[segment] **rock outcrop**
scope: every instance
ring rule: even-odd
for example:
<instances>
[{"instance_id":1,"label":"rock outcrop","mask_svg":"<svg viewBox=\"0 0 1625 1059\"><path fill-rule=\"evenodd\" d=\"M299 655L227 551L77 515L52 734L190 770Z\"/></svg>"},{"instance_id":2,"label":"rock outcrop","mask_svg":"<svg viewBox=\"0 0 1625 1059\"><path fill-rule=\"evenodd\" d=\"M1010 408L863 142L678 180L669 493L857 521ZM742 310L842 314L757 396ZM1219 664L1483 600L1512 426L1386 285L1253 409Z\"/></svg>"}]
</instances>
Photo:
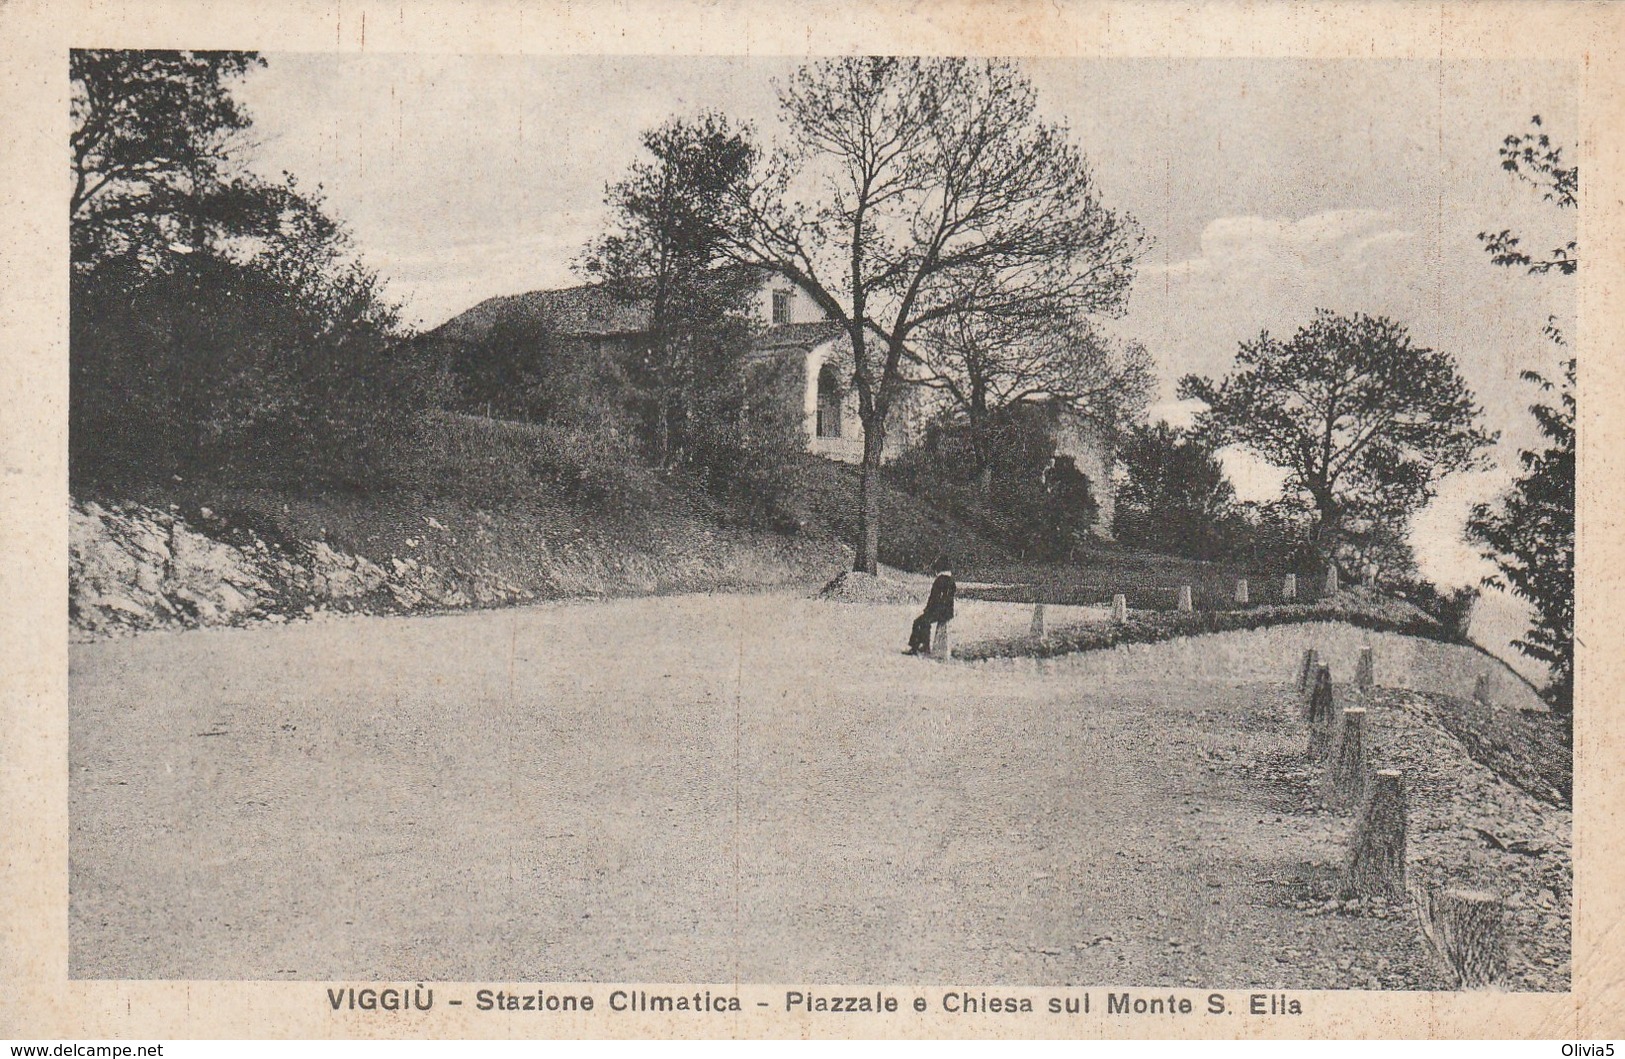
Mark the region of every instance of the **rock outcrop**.
<instances>
[{"instance_id":1,"label":"rock outcrop","mask_svg":"<svg viewBox=\"0 0 1625 1059\"><path fill-rule=\"evenodd\" d=\"M166 511L140 505L75 502L70 511L70 620L76 638L91 639L150 629L279 622L329 611L403 612L514 602L531 597L521 586L483 570L453 574L413 557L390 557L387 566L343 551L320 539L286 547L266 541L250 530L234 527L229 543L209 534L225 529L224 521L204 507L195 526L174 509Z\"/></svg>"}]
</instances>

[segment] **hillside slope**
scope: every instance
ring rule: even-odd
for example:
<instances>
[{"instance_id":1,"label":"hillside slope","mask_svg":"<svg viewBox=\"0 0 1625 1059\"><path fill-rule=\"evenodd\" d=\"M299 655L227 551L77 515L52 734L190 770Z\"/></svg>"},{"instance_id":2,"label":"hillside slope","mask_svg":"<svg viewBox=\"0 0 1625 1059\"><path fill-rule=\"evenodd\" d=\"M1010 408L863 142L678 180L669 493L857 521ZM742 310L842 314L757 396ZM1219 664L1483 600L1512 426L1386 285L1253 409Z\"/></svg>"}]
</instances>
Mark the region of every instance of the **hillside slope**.
<instances>
[{"instance_id":1,"label":"hillside slope","mask_svg":"<svg viewBox=\"0 0 1625 1059\"><path fill-rule=\"evenodd\" d=\"M75 497L70 519L70 619L79 638L147 629L282 621L330 612L406 613L493 606L539 600L747 588L790 583L820 584L849 566L857 491L857 470L809 456L793 463L773 530L760 529L740 504L721 503L679 477L663 476L582 436L535 425L448 414L437 418L428 443L402 477L418 484L365 494L330 491L248 489L222 482L180 481ZM885 562L920 569L945 552L985 563L1007 558L998 546L894 489L883 499Z\"/></svg>"}]
</instances>

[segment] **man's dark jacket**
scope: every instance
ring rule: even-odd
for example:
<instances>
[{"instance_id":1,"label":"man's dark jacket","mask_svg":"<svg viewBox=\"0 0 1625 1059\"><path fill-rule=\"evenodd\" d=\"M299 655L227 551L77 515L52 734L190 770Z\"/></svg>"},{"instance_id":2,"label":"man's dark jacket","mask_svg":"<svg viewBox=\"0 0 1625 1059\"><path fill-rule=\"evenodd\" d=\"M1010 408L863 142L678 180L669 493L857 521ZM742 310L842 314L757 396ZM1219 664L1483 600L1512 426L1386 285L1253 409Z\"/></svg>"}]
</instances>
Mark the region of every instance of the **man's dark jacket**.
<instances>
[{"instance_id":1,"label":"man's dark jacket","mask_svg":"<svg viewBox=\"0 0 1625 1059\"><path fill-rule=\"evenodd\" d=\"M944 572L939 574L935 579L922 616L929 622L942 622L951 620L954 616L954 604L956 589L956 582L950 573Z\"/></svg>"}]
</instances>

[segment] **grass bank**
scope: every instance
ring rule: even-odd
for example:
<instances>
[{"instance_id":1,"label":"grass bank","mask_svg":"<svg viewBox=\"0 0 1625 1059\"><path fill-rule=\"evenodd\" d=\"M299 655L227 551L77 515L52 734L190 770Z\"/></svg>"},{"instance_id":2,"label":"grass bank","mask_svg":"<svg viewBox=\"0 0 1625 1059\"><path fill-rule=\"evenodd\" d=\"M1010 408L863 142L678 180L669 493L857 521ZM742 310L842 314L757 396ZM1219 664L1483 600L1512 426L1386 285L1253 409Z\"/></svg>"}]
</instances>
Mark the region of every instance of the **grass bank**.
<instances>
[{"instance_id":1,"label":"grass bank","mask_svg":"<svg viewBox=\"0 0 1625 1059\"><path fill-rule=\"evenodd\" d=\"M1044 636L1009 637L962 645L954 655L969 660L1012 657L1050 657L1111 648L1119 645L1157 643L1190 636L1317 622L1341 622L1374 631L1390 632L1448 643L1462 642L1439 622L1412 605L1365 588L1353 588L1312 602L1253 606L1246 609L1178 611L1131 611L1126 621L1073 624L1046 631Z\"/></svg>"}]
</instances>

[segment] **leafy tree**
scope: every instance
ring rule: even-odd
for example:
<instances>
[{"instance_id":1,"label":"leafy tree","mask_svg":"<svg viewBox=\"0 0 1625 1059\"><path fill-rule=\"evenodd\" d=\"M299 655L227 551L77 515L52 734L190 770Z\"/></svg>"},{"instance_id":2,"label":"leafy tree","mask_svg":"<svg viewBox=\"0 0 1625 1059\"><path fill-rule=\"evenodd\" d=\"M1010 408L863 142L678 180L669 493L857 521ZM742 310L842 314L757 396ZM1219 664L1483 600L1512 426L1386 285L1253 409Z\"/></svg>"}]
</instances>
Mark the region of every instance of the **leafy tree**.
<instances>
[{"instance_id":1,"label":"leafy tree","mask_svg":"<svg viewBox=\"0 0 1625 1059\"><path fill-rule=\"evenodd\" d=\"M1155 551L1197 558L1215 558L1226 549L1226 522L1232 518L1236 494L1218 458L1202 438L1164 423L1138 425L1129 432L1119 446L1116 459L1126 474L1117 491L1114 530L1118 538Z\"/></svg>"},{"instance_id":2,"label":"leafy tree","mask_svg":"<svg viewBox=\"0 0 1625 1059\"><path fill-rule=\"evenodd\" d=\"M751 525L794 531L798 527L788 510L794 492L791 477L796 459L801 455L801 396L799 363L777 358L749 359L750 332L739 320L709 348L714 356L709 366L702 363L699 371L710 380L694 397L694 413L684 432L685 466L713 496L729 499L736 510L744 510Z\"/></svg>"},{"instance_id":3,"label":"leafy tree","mask_svg":"<svg viewBox=\"0 0 1625 1059\"><path fill-rule=\"evenodd\" d=\"M1301 494L1293 494L1262 503L1244 502L1237 504L1226 526L1229 555L1248 569L1263 572L1288 572L1315 569L1325 562L1315 543L1317 517L1313 508Z\"/></svg>"},{"instance_id":4,"label":"leafy tree","mask_svg":"<svg viewBox=\"0 0 1625 1059\"><path fill-rule=\"evenodd\" d=\"M1556 709L1572 710L1574 675L1574 605L1576 388L1578 364L1572 355L1563 363L1563 378L1555 383L1536 371L1524 371L1521 378L1535 385L1543 396L1529 407L1547 444L1543 449L1524 449L1519 455L1522 474L1495 504L1478 504L1466 527L1469 539L1486 547L1485 557L1496 563L1500 575L1486 580L1487 585L1507 589L1534 606L1534 623L1524 638L1513 643L1521 652L1548 665L1551 677L1545 695ZM1503 168L1541 189L1543 198L1562 210L1578 205L1579 167L1564 165L1561 151L1543 131L1506 137L1501 150ZM1543 260L1535 260L1517 250L1518 240L1506 232L1479 235L1496 265L1524 268L1534 275L1573 275L1578 267L1578 244L1571 240ZM1546 337L1561 347L1565 340L1555 321L1548 321ZM1537 114L1531 121L1538 131L1542 122Z\"/></svg>"},{"instance_id":5,"label":"leafy tree","mask_svg":"<svg viewBox=\"0 0 1625 1059\"><path fill-rule=\"evenodd\" d=\"M614 230L592 243L579 265L584 272L607 282L618 297L647 307L649 321L636 355L623 365L623 387L645 422L653 458L661 467L680 462L717 403L712 397L743 376L742 360L749 347L742 325L760 277L750 269L718 267L726 262L723 248L737 213L733 210L757 157L745 133L718 115L706 114L692 122L672 120L642 136L647 159L635 163L625 178L608 189L606 200L614 214Z\"/></svg>"},{"instance_id":6,"label":"leafy tree","mask_svg":"<svg viewBox=\"0 0 1625 1059\"><path fill-rule=\"evenodd\" d=\"M73 275L70 322L70 447L76 476L161 477L213 470L260 482L329 481L364 484L387 473L397 446L409 438L415 421L408 413L428 404L432 373L397 336L395 309L380 293L377 276L345 255L347 242L336 227L320 238L306 225L290 220L290 230L247 261L205 252L180 255L155 272L128 258L109 261ZM321 213L320 201L304 199L302 209Z\"/></svg>"},{"instance_id":7,"label":"leafy tree","mask_svg":"<svg viewBox=\"0 0 1625 1059\"><path fill-rule=\"evenodd\" d=\"M485 334L473 339L430 339L448 375L447 405L471 413L518 419L552 419L556 401L569 396L556 377L560 369L586 362L587 358L571 356L554 331L550 318L516 314L499 317Z\"/></svg>"},{"instance_id":8,"label":"leafy tree","mask_svg":"<svg viewBox=\"0 0 1625 1059\"><path fill-rule=\"evenodd\" d=\"M1531 130L1521 134L1509 134L1502 142L1500 153L1502 168L1540 191L1543 199L1561 209L1575 208L1578 204L1579 166L1565 163L1561 146L1555 144L1544 130L1540 115L1531 118ZM1532 274L1575 274L1579 264L1577 241L1571 240L1552 250L1545 258L1536 258L1522 249L1522 240L1507 228L1497 232L1480 232L1478 237L1496 265L1525 268Z\"/></svg>"},{"instance_id":9,"label":"leafy tree","mask_svg":"<svg viewBox=\"0 0 1625 1059\"><path fill-rule=\"evenodd\" d=\"M938 320L921 329L918 346L927 365L925 384L943 395L949 408L968 423L972 451L984 490L989 486L996 432L991 428L1000 411L1018 404L1058 402L1113 435L1144 410L1154 380L1150 358L1142 344L1112 342L1083 320L1065 319L1032 323L961 313Z\"/></svg>"},{"instance_id":10,"label":"leafy tree","mask_svg":"<svg viewBox=\"0 0 1625 1059\"><path fill-rule=\"evenodd\" d=\"M73 477L164 477L182 470L224 472L250 480L377 484L388 474L400 445L409 439L433 378L400 338L397 311L384 295L379 278L357 260L342 225L332 218L320 196L288 178L273 184L232 172L231 141L249 127L249 117L228 94L229 81L261 62L253 53L79 51L71 52L74 186L70 218L74 255L70 313L70 461Z\"/></svg>"},{"instance_id":11,"label":"leafy tree","mask_svg":"<svg viewBox=\"0 0 1625 1059\"><path fill-rule=\"evenodd\" d=\"M1017 321L1118 310L1127 291L1140 239L1133 222L1103 206L1086 161L1063 127L1039 119L1033 87L1011 62L952 58L847 57L804 66L780 91L781 109L793 140L764 166L739 204L742 222L732 251L738 260L772 269L798 283L845 331L853 354L853 376L864 435L855 570L875 571L879 547L880 467L891 411L906 383L904 365L919 358L915 345L922 329L953 316Z\"/></svg>"},{"instance_id":12,"label":"leafy tree","mask_svg":"<svg viewBox=\"0 0 1625 1059\"><path fill-rule=\"evenodd\" d=\"M236 137L250 126L250 118L230 93L230 83L264 62L255 52L147 51L76 49L69 52L72 188L70 204L73 261L82 268L109 256L128 255L155 269L176 262L175 254L196 250L229 235L260 232L275 220L275 203L260 195L254 181L231 175L230 149Z\"/></svg>"},{"instance_id":13,"label":"leafy tree","mask_svg":"<svg viewBox=\"0 0 1625 1059\"><path fill-rule=\"evenodd\" d=\"M1315 543L1322 556L1332 561L1351 559L1350 535L1375 524L1402 525L1431 498L1441 476L1482 464L1481 451L1495 440L1477 424L1480 410L1449 353L1415 346L1404 328L1390 319L1357 314L1345 317L1324 310L1285 343L1266 333L1239 346L1236 371L1217 382L1192 375L1180 380L1179 395L1206 403L1196 427L1216 448L1235 443L1289 473L1286 489L1307 494L1317 513Z\"/></svg>"},{"instance_id":14,"label":"leafy tree","mask_svg":"<svg viewBox=\"0 0 1625 1059\"><path fill-rule=\"evenodd\" d=\"M1573 686L1574 546L1576 363L1569 358L1561 385L1556 385L1535 372L1526 370L1521 377L1557 399L1538 401L1530 407L1548 444L1544 449L1520 451L1521 475L1495 505L1476 504L1468 525L1469 538L1488 548L1486 555L1498 564L1499 576L1486 580L1488 585L1509 590L1535 607L1535 623L1525 637L1513 643L1521 652L1550 666L1551 684L1547 694L1554 704L1571 707Z\"/></svg>"},{"instance_id":15,"label":"leafy tree","mask_svg":"<svg viewBox=\"0 0 1625 1059\"><path fill-rule=\"evenodd\" d=\"M1409 542L1410 522L1414 509L1383 504L1379 501L1351 505L1341 521L1338 559L1349 571L1363 577L1368 567L1380 581L1391 586L1403 579L1414 579L1417 573L1414 551Z\"/></svg>"},{"instance_id":16,"label":"leafy tree","mask_svg":"<svg viewBox=\"0 0 1625 1059\"><path fill-rule=\"evenodd\" d=\"M986 428L992 454L987 485L976 471L969 426L961 417L944 416L928 424L923 442L903 454L892 468L898 483L933 506L971 524L1025 558L1062 560L1073 555L1098 521L1099 510L1092 483L1070 457L1058 455L1046 410L1031 404L1013 404L993 412Z\"/></svg>"}]
</instances>

